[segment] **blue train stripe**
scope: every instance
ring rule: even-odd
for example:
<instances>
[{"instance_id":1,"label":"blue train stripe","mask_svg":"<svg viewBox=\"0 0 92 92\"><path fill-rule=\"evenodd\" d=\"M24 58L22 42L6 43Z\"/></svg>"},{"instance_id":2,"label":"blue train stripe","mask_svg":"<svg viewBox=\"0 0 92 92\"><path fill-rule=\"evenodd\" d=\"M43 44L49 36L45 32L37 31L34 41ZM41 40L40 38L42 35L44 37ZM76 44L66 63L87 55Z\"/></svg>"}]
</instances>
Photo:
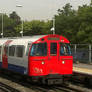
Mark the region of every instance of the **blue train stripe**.
<instances>
[{"instance_id":1,"label":"blue train stripe","mask_svg":"<svg viewBox=\"0 0 92 92\"><path fill-rule=\"evenodd\" d=\"M8 70L13 70L11 71L17 72L23 74L28 74L28 69L24 67L11 64L8 64Z\"/></svg>"},{"instance_id":2,"label":"blue train stripe","mask_svg":"<svg viewBox=\"0 0 92 92\"><path fill-rule=\"evenodd\" d=\"M11 64L8 64L8 70L10 70L18 73L25 74L25 75L28 74L28 69L24 67ZM2 68L2 62L0 62L0 68Z\"/></svg>"}]
</instances>

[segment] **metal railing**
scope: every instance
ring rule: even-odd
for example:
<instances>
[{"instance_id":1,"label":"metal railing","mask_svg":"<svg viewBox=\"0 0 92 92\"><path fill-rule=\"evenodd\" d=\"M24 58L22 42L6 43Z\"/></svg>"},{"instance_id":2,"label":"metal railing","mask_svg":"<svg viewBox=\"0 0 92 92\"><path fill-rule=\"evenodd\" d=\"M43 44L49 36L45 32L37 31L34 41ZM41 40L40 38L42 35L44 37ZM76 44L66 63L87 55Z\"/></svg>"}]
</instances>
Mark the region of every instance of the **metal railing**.
<instances>
[{"instance_id":1,"label":"metal railing","mask_svg":"<svg viewBox=\"0 0 92 92\"><path fill-rule=\"evenodd\" d=\"M91 50L92 45L90 44L71 44L71 48L73 57L75 64L76 62L85 63L92 63L92 48Z\"/></svg>"}]
</instances>

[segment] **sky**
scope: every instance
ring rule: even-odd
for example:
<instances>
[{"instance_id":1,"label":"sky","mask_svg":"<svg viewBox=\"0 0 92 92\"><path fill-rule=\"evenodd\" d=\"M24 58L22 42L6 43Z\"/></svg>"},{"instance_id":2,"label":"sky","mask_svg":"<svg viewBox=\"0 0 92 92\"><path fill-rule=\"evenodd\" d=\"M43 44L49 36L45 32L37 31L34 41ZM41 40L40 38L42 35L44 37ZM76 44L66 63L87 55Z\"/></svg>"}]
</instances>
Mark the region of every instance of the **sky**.
<instances>
[{"instance_id":1,"label":"sky","mask_svg":"<svg viewBox=\"0 0 92 92\"><path fill-rule=\"evenodd\" d=\"M83 6L81 5L85 4L89 5L91 1L92 0L0 0L0 13L4 13L9 14L13 12L11 11L16 11L23 21L24 20L29 20L27 21L34 20L47 20L52 19L55 14L57 14L57 10L59 9L63 9L62 8L65 4L70 3L73 7L73 9L78 9L78 6ZM22 5L22 7L15 7L18 5Z\"/></svg>"}]
</instances>

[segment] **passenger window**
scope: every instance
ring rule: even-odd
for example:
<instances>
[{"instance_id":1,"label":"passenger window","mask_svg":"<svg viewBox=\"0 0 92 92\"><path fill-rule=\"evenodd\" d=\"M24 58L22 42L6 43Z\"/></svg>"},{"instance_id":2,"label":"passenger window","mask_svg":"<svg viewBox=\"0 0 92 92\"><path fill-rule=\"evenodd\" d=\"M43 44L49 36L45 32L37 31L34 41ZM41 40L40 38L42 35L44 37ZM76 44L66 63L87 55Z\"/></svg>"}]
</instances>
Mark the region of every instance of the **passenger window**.
<instances>
[{"instance_id":1,"label":"passenger window","mask_svg":"<svg viewBox=\"0 0 92 92\"><path fill-rule=\"evenodd\" d=\"M51 43L50 48L50 55L53 56L57 55L57 43Z\"/></svg>"},{"instance_id":2,"label":"passenger window","mask_svg":"<svg viewBox=\"0 0 92 92\"><path fill-rule=\"evenodd\" d=\"M15 50L15 46L13 45L9 47L9 56L14 56Z\"/></svg>"},{"instance_id":3,"label":"passenger window","mask_svg":"<svg viewBox=\"0 0 92 92\"><path fill-rule=\"evenodd\" d=\"M24 45L18 45L16 48L16 56L19 57L23 57L24 49Z\"/></svg>"}]
</instances>

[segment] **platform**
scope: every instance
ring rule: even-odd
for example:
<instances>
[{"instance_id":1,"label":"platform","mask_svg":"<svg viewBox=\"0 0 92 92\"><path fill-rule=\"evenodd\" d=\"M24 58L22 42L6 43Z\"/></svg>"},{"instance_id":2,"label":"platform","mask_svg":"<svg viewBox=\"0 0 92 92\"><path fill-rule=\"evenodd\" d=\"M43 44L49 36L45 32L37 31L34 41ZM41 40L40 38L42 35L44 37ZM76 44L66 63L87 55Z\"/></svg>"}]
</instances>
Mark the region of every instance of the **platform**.
<instances>
[{"instance_id":1,"label":"platform","mask_svg":"<svg viewBox=\"0 0 92 92\"><path fill-rule=\"evenodd\" d=\"M80 63L78 64L73 64L73 72L76 73L74 72L79 73L89 75L91 75L92 77L92 64L84 64Z\"/></svg>"}]
</instances>

